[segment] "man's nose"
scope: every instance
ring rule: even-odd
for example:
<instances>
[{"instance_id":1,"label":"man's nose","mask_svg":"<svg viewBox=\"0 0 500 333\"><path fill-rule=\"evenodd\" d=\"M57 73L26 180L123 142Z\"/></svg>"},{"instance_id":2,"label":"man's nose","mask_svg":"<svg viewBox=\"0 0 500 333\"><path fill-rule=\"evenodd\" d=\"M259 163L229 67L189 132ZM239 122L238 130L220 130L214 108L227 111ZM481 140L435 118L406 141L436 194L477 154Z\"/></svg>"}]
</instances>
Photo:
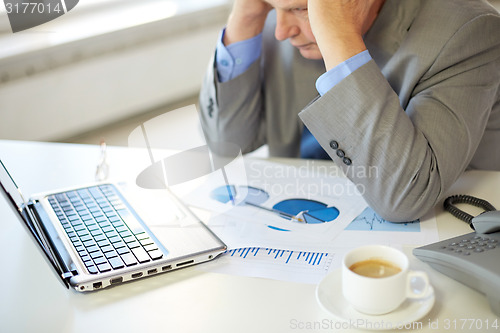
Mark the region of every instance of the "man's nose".
<instances>
[{"instance_id":1,"label":"man's nose","mask_svg":"<svg viewBox=\"0 0 500 333\"><path fill-rule=\"evenodd\" d=\"M300 33L300 28L296 25L295 18L291 13L284 11L277 11L277 19L275 31L275 37L277 40L282 41L295 36Z\"/></svg>"}]
</instances>

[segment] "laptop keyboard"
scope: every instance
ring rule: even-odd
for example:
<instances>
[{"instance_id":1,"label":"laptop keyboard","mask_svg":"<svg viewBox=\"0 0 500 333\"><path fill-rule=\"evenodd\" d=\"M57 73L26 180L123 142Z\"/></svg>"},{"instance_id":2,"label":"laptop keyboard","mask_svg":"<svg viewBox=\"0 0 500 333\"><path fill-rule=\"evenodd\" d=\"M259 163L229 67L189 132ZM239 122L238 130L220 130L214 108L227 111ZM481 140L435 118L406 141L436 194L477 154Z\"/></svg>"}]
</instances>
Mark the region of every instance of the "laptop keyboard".
<instances>
[{"instance_id":1,"label":"laptop keyboard","mask_svg":"<svg viewBox=\"0 0 500 333\"><path fill-rule=\"evenodd\" d=\"M163 253L145 231L142 226L125 204L112 185L106 184L57 194L49 196L48 200L85 265L89 273L94 274L105 272L152 261L162 258Z\"/></svg>"}]
</instances>

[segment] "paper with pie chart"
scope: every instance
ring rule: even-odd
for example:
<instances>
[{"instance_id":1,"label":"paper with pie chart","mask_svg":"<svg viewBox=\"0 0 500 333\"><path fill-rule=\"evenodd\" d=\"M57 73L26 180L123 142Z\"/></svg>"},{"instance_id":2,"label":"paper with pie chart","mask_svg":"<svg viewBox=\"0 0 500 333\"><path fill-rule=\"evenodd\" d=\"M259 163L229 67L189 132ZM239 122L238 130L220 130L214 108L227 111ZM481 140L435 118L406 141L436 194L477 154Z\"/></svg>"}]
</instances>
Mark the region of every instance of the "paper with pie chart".
<instances>
[{"instance_id":1,"label":"paper with pie chart","mask_svg":"<svg viewBox=\"0 0 500 333\"><path fill-rule=\"evenodd\" d=\"M334 206L329 206L322 202L309 199L294 198L282 200L269 208L263 205L270 199L270 195L265 191L258 188L245 186L226 185L215 188L210 194L210 198L225 204L230 203L233 199L238 201L240 205L249 205L256 208L262 209L269 212L291 221L309 224L315 224L331 222L335 220L340 214L339 209ZM240 199L238 193L245 192L245 197Z\"/></svg>"},{"instance_id":2,"label":"paper with pie chart","mask_svg":"<svg viewBox=\"0 0 500 333\"><path fill-rule=\"evenodd\" d=\"M311 251L324 250L348 224L366 208L366 203L349 180L340 174L334 178L330 173L321 172L312 166L308 169L298 170L292 166L260 160L244 159L244 164L246 172L244 177L228 173L227 184L224 178L216 173L210 175L205 184L183 199L189 204L212 212L208 225L230 248L257 247L279 248L291 250Z\"/></svg>"}]
</instances>

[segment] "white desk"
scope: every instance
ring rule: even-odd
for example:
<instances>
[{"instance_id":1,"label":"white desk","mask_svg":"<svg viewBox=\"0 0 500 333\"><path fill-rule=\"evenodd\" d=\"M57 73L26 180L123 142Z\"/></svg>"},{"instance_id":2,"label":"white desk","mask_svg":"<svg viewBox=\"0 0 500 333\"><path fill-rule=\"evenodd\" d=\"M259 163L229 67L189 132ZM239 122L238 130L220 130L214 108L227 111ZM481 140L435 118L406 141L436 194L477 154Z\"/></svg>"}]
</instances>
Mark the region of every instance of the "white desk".
<instances>
[{"instance_id":1,"label":"white desk","mask_svg":"<svg viewBox=\"0 0 500 333\"><path fill-rule=\"evenodd\" d=\"M255 278L250 278L202 272L192 267L92 293L82 294L63 288L24 229L4 200L0 200L0 248L1 254L0 295L0 332L153 332L293 332L334 331L330 315L321 309L315 298L315 286ZM92 182L100 149L96 146L0 141L0 156L11 170L14 178L25 194L29 194L59 187ZM457 328L448 330L462 332L460 319L476 319L484 323L500 322L500 318L493 315L484 296L437 272L411 256L412 268L426 270L436 291L436 303L429 315L421 319L422 327L418 332L445 331L445 322L456 320ZM500 172L470 172L461 177L450 193L466 193L488 199L495 207L500 207ZM436 215L441 239L470 232L469 227L436 207ZM130 153L124 148L109 147L109 154L112 176L119 178L129 172L136 172L130 162ZM429 322L439 325L439 331L429 326ZM305 329L309 325L316 325L318 329ZM287 162L301 164L300 159ZM411 255L411 247L406 252ZM468 326L463 331L470 331Z\"/></svg>"}]
</instances>

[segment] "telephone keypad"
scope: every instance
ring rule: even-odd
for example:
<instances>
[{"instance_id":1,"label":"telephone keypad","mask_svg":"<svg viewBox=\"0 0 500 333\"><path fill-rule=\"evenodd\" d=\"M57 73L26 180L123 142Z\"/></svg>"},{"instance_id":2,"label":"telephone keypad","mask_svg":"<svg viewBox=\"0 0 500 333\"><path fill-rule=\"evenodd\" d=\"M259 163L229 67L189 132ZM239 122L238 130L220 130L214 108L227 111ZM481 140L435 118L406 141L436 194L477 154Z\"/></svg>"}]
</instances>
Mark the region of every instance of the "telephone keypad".
<instances>
[{"instance_id":1,"label":"telephone keypad","mask_svg":"<svg viewBox=\"0 0 500 333\"><path fill-rule=\"evenodd\" d=\"M455 253L459 255L469 256L473 253L481 253L490 250L494 249L498 246L498 241L490 238L486 236L479 236L477 235L457 242L457 241L452 242L446 245L441 246L441 250L447 250Z\"/></svg>"}]
</instances>

